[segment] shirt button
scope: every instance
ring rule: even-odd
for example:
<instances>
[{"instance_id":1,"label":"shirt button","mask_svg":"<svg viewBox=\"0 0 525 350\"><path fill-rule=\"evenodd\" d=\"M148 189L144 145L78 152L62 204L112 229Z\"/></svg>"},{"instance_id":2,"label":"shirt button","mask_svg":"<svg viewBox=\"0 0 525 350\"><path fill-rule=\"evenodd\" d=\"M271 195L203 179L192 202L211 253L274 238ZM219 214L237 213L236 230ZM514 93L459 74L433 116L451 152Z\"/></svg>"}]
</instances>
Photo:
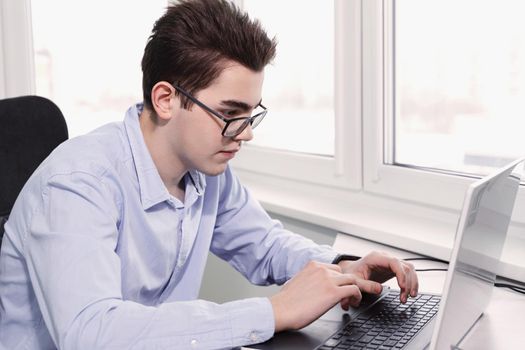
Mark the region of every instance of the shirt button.
<instances>
[{"instance_id":1,"label":"shirt button","mask_svg":"<svg viewBox=\"0 0 525 350\"><path fill-rule=\"evenodd\" d=\"M191 340L190 344L192 348L196 348L197 346L197 340L193 339L194 340Z\"/></svg>"},{"instance_id":2,"label":"shirt button","mask_svg":"<svg viewBox=\"0 0 525 350\"><path fill-rule=\"evenodd\" d=\"M251 341L255 341L254 342L258 340L258 337L256 333L255 332L251 332L250 335L250 337Z\"/></svg>"}]
</instances>

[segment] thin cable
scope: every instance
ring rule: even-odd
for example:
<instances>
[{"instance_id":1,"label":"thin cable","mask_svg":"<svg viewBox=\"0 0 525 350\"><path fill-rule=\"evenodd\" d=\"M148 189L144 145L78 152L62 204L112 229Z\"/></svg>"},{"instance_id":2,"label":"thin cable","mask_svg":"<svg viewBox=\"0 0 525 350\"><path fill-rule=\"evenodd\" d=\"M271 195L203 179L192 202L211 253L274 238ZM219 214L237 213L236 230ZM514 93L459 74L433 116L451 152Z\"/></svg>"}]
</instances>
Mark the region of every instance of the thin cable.
<instances>
[{"instance_id":1,"label":"thin cable","mask_svg":"<svg viewBox=\"0 0 525 350\"><path fill-rule=\"evenodd\" d=\"M495 283L494 285L495 287L508 288L516 292L523 294L525 294L525 288L523 287L518 286L510 284L504 283Z\"/></svg>"},{"instance_id":2,"label":"thin cable","mask_svg":"<svg viewBox=\"0 0 525 350\"><path fill-rule=\"evenodd\" d=\"M443 263L447 264L449 263L445 261L440 259L429 257L414 257L410 258L402 259L405 261L430 261ZM448 269L438 268L431 268L427 269L417 269L414 271L419 272L438 271L448 271Z\"/></svg>"},{"instance_id":3,"label":"thin cable","mask_svg":"<svg viewBox=\"0 0 525 350\"><path fill-rule=\"evenodd\" d=\"M432 261L439 262L443 263L448 264L448 262L440 259L429 257L414 257L412 258L407 258L402 260L407 261Z\"/></svg>"},{"instance_id":4,"label":"thin cable","mask_svg":"<svg viewBox=\"0 0 525 350\"><path fill-rule=\"evenodd\" d=\"M518 293L525 294L525 287L523 287L507 283L498 283L494 283L495 288L496 287L503 288L507 288ZM407 258L402 260L409 261L433 261L447 264L449 263L445 261L440 259L429 257L415 257L411 258ZM448 271L448 269L436 269L432 268L430 269L417 269L414 271L418 272L441 271Z\"/></svg>"}]
</instances>

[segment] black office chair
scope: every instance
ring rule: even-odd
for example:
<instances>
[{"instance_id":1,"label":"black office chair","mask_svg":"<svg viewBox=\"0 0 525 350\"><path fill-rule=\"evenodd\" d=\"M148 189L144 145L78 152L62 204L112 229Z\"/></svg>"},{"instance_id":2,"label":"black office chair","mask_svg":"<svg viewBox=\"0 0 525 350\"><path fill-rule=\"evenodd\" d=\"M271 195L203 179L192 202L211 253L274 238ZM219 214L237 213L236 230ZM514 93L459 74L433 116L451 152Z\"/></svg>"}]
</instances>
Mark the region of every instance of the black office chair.
<instances>
[{"instance_id":1,"label":"black office chair","mask_svg":"<svg viewBox=\"0 0 525 350\"><path fill-rule=\"evenodd\" d=\"M57 146L68 138L67 124L61 111L53 102L45 98L37 96L23 96L0 100L0 245L4 231L4 225L19 193L27 180L38 166Z\"/></svg>"}]
</instances>

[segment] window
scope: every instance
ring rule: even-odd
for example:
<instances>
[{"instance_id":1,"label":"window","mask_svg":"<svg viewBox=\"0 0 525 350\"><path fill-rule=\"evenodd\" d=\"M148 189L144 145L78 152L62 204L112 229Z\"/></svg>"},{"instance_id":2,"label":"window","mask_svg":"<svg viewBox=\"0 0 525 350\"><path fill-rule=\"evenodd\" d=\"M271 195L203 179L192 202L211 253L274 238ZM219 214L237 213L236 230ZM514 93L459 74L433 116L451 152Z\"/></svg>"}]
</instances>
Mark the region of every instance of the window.
<instances>
[{"instance_id":1,"label":"window","mask_svg":"<svg viewBox=\"0 0 525 350\"><path fill-rule=\"evenodd\" d=\"M365 238L447 259L465 191L473 179L510 158L525 154L522 133L525 83L524 34L518 18L525 6L518 0L461 0L350 0L290 1L283 1L236 0L264 23L280 40L276 65L268 69L263 96L270 110L267 118L256 131L254 144L245 148L232 163L242 181L270 211ZM76 13L67 2L34 0L33 12L38 90L52 97L63 108L74 135L97 126L97 115L120 120L128 105L140 99L140 57L152 24L165 7L165 1L140 5L118 1L121 6L101 14L87 8L74 25L63 18L52 17L59 29L53 29L53 23L44 23L48 13ZM28 15L23 9L13 16L8 10L28 1L0 0L3 37L8 30L13 39L2 43L3 65L0 69L6 80L5 91L34 92L24 74L32 76L32 65L26 58ZM522 252L525 233L525 191L521 188L515 209L507 251L508 276L523 280ZM60 40L65 29L94 28L92 18L96 18L101 31L75 34L74 43ZM303 123L293 118L307 110L319 111L317 123ZM65 52L73 67L61 62L59 43L85 54ZM123 20L117 26L111 21L124 7L134 22ZM99 36L109 38L109 42L101 41L102 49L92 49ZM110 46L118 56L102 58ZM92 8L106 8L112 4L97 2ZM87 24L82 24L81 17L89 17ZM86 87L96 80L98 87Z\"/></svg>"},{"instance_id":2,"label":"window","mask_svg":"<svg viewBox=\"0 0 525 350\"><path fill-rule=\"evenodd\" d=\"M525 3L519 0L484 1L474 0L402 0L394 3L393 86L395 98L393 111L393 163L440 169L463 173L484 174L525 154L525 139L522 134L525 129L525 34L521 17L525 10Z\"/></svg>"},{"instance_id":3,"label":"window","mask_svg":"<svg viewBox=\"0 0 525 350\"><path fill-rule=\"evenodd\" d=\"M278 40L277 57L274 65L267 68L263 90L263 99L269 108L268 116L257 130L254 138L233 163L237 169L285 177L317 184L327 184L344 188L361 189L361 100L359 94L361 82L360 49L361 41L360 1L351 0L279 1L244 0L239 2L253 17L259 18L271 35L275 34Z\"/></svg>"},{"instance_id":4,"label":"window","mask_svg":"<svg viewBox=\"0 0 525 350\"><path fill-rule=\"evenodd\" d=\"M518 135L522 122L519 116L525 109L519 102L525 92L523 75L525 65L517 52L523 52L524 35L516 16L504 16L499 13L518 12L523 5L518 1L508 0L496 3L487 1L372 1L363 3L363 61L364 187L366 191L442 208L458 210L461 206L465 188L476 177L488 173L491 169L522 155L525 143ZM490 22L491 26L483 26L483 22ZM469 177L457 176L465 172Z\"/></svg>"},{"instance_id":5,"label":"window","mask_svg":"<svg viewBox=\"0 0 525 350\"><path fill-rule=\"evenodd\" d=\"M334 156L334 39L334 1L318 0L307 1L295 0L282 1L278 0L243 0L242 4L252 17L259 19L266 29L270 37L276 36L278 43L276 60L266 68L263 95L264 104L269 106L270 112L264 122L258 129L254 139L249 144L284 150L329 156ZM298 15L292 15L298 11Z\"/></svg>"},{"instance_id":6,"label":"window","mask_svg":"<svg viewBox=\"0 0 525 350\"><path fill-rule=\"evenodd\" d=\"M51 99L60 107L66 118L71 136L77 136L109 122L122 120L127 107L142 100L141 70L140 63L144 47L154 22L164 11L167 4L167 0L159 0L144 2L130 2L125 0L107 1L99 0L87 2L81 4L65 0L32 0L32 14L34 49L36 93Z\"/></svg>"}]
</instances>

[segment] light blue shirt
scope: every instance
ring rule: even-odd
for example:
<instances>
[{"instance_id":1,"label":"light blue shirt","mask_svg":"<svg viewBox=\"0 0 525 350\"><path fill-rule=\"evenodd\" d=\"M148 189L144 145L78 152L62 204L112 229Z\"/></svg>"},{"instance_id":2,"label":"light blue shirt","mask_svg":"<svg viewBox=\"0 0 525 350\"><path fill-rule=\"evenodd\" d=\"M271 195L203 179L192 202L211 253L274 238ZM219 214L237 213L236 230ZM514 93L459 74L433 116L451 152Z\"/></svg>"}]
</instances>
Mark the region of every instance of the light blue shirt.
<instances>
[{"instance_id":1,"label":"light blue shirt","mask_svg":"<svg viewBox=\"0 0 525 350\"><path fill-rule=\"evenodd\" d=\"M272 220L229 169L219 176L207 176L193 170L185 175L186 191L184 203L170 195L162 181L145 144L139 125L139 116L143 105L139 104L128 109L124 122L109 124L86 135L69 140L57 148L35 172L18 197L6 226L0 256L0 349L203 349L228 348L262 342L274 334L273 310L268 298L252 298L219 304L197 299L208 251L212 252L229 263L253 283L262 285L285 282L312 260L331 262L336 255L334 251L283 229L279 222Z\"/></svg>"}]
</instances>

